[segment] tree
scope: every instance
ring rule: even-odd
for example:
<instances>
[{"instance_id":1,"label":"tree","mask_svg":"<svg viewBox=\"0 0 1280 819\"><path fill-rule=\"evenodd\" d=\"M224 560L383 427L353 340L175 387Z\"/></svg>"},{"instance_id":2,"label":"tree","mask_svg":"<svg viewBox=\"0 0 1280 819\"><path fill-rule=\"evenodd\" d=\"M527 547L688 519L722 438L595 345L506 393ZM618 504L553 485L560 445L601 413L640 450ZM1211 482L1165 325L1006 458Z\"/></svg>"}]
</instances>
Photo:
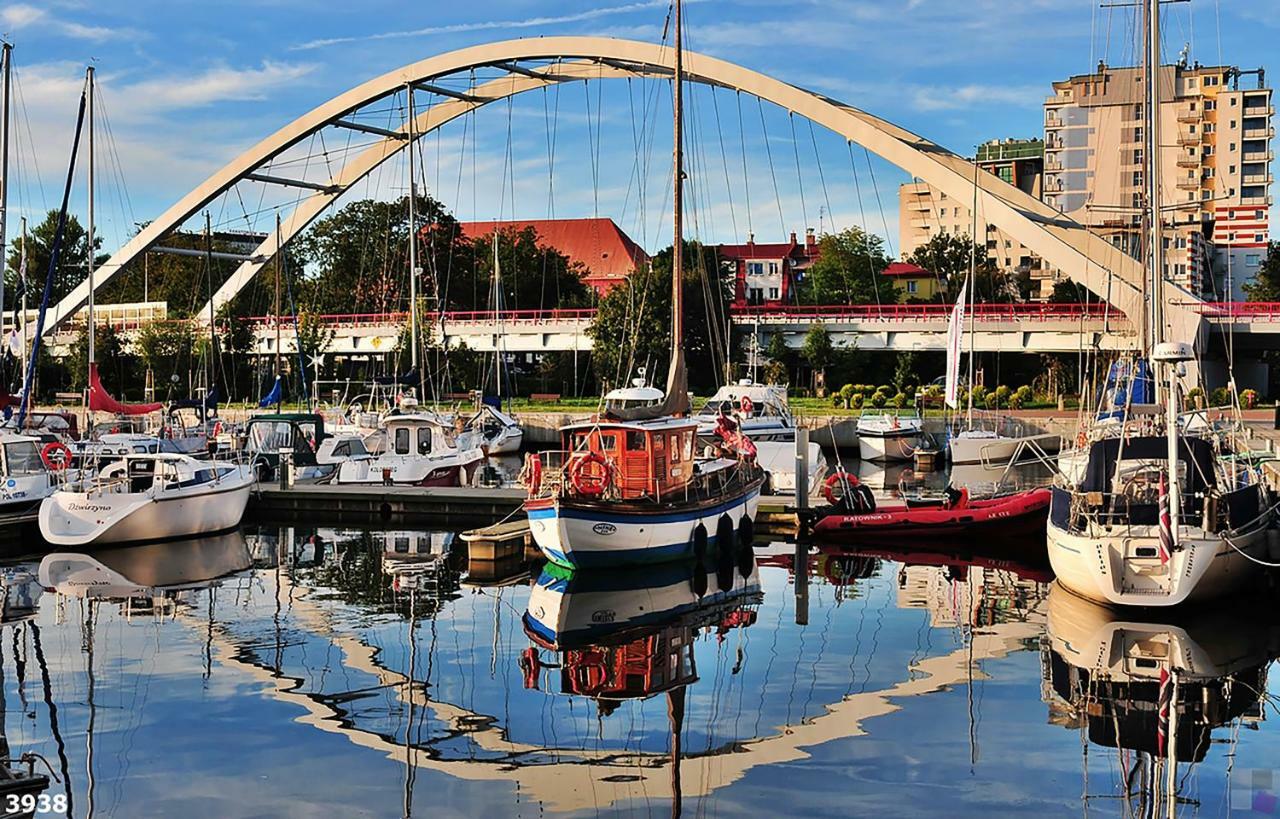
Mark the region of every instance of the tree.
<instances>
[{"instance_id":1,"label":"tree","mask_svg":"<svg viewBox=\"0 0 1280 819\"><path fill-rule=\"evenodd\" d=\"M866 304L897 301L893 286L882 274L889 261L884 252L882 239L857 227L851 227L839 233L823 235L818 244L819 256L808 271L807 278L801 288L801 301L820 304Z\"/></svg>"},{"instance_id":2,"label":"tree","mask_svg":"<svg viewBox=\"0 0 1280 819\"><path fill-rule=\"evenodd\" d=\"M137 372L137 357L125 352L122 339L110 325L99 324L94 334L95 356L105 388L119 399L125 396L127 388L138 383ZM80 392L87 388L88 352L88 327L82 325L64 361L69 373L69 388Z\"/></svg>"},{"instance_id":3,"label":"tree","mask_svg":"<svg viewBox=\"0 0 1280 819\"><path fill-rule=\"evenodd\" d=\"M1098 303L1098 299L1093 293L1082 285L1069 280L1055 282L1051 295L1048 299L1049 303L1066 304Z\"/></svg>"},{"instance_id":4,"label":"tree","mask_svg":"<svg viewBox=\"0 0 1280 819\"><path fill-rule=\"evenodd\" d=\"M56 303L87 277L89 256L87 232L74 215L68 214L65 226L58 267L54 274L51 303ZM43 293L56 232L59 212L51 209L44 219L29 231L26 243L28 300L31 304L38 305ZM22 254L20 241L11 241L4 284L8 294L18 293L18 277ZM96 236L94 242L95 251L102 246L102 236ZM108 258L99 253L96 257L97 264L103 264Z\"/></svg>"},{"instance_id":5,"label":"tree","mask_svg":"<svg viewBox=\"0 0 1280 819\"><path fill-rule=\"evenodd\" d=\"M157 397L161 400L175 400L173 376L188 372L192 365L195 342L193 325L186 321L155 321L141 327L135 339L133 346L144 368L152 372Z\"/></svg>"},{"instance_id":6,"label":"tree","mask_svg":"<svg viewBox=\"0 0 1280 819\"><path fill-rule=\"evenodd\" d=\"M591 294L583 280L586 270L579 264L573 264L558 250L539 243L536 230L528 226L520 230L508 228L498 234L498 255L503 291L502 305L504 309L546 309L589 305ZM447 301L450 308L465 310L494 310L492 291L494 240L491 236L475 238L467 247L460 248L453 273L448 282Z\"/></svg>"},{"instance_id":7,"label":"tree","mask_svg":"<svg viewBox=\"0 0 1280 819\"><path fill-rule=\"evenodd\" d=\"M670 362L670 333L672 248L667 248L653 258L650 268L637 271L600 301L596 317L588 331L593 341L592 363L597 379L612 386L624 383L643 366L651 376L667 372ZM730 278L719 274L712 251L695 242L684 242L685 353L691 388L711 388L718 384L727 353L729 361L736 361L741 335L727 322L728 306L732 299Z\"/></svg>"},{"instance_id":8,"label":"tree","mask_svg":"<svg viewBox=\"0 0 1280 819\"><path fill-rule=\"evenodd\" d=\"M1253 281L1243 284L1243 290L1248 301L1255 302L1275 302L1280 301L1280 242L1271 242L1268 247L1268 251Z\"/></svg>"},{"instance_id":9,"label":"tree","mask_svg":"<svg viewBox=\"0 0 1280 819\"><path fill-rule=\"evenodd\" d=\"M906 260L933 273L943 285L944 300L949 302L957 299L972 266L974 270L974 301L990 303L1008 303L1017 300L1020 290L1019 279L999 269L989 257L985 246L971 241L969 237L950 234L937 234L909 255Z\"/></svg>"},{"instance_id":10,"label":"tree","mask_svg":"<svg viewBox=\"0 0 1280 819\"><path fill-rule=\"evenodd\" d=\"M825 369L831 363L834 353L834 348L827 330L824 324L818 322L813 325L806 334L801 351L801 357L815 372L815 388L821 396L825 386Z\"/></svg>"}]
</instances>

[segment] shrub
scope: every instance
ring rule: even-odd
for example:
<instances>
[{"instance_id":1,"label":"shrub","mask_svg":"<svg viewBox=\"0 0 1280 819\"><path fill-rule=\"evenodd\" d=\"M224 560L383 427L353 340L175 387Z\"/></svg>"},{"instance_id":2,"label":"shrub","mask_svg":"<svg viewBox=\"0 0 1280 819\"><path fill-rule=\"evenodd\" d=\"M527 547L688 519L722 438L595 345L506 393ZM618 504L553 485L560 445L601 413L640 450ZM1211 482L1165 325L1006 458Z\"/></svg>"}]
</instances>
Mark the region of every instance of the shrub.
<instances>
[{"instance_id":1,"label":"shrub","mask_svg":"<svg viewBox=\"0 0 1280 819\"><path fill-rule=\"evenodd\" d=\"M881 385L876 388L876 393L880 393L886 396L892 395L895 391L891 386L887 385Z\"/></svg>"},{"instance_id":2,"label":"shrub","mask_svg":"<svg viewBox=\"0 0 1280 819\"><path fill-rule=\"evenodd\" d=\"M850 409L861 409L864 403L864 395L859 392L854 394L850 397L848 405Z\"/></svg>"},{"instance_id":3,"label":"shrub","mask_svg":"<svg viewBox=\"0 0 1280 819\"><path fill-rule=\"evenodd\" d=\"M1034 399L1034 393L1031 387L1027 385L1023 385L1014 391L1014 396L1018 399L1020 406L1028 406Z\"/></svg>"},{"instance_id":4,"label":"shrub","mask_svg":"<svg viewBox=\"0 0 1280 819\"><path fill-rule=\"evenodd\" d=\"M1256 407L1258 402L1258 393L1252 389L1246 389L1240 393L1240 401L1243 409L1252 409Z\"/></svg>"},{"instance_id":5,"label":"shrub","mask_svg":"<svg viewBox=\"0 0 1280 819\"><path fill-rule=\"evenodd\" d=\"M839 396L843 401L847 402L850 397L857 391L855 387L852 383L847 383L840 388L839 392Z\"/></svg>"},{"instance_id":6,"label":"shrub","mask_svg":"<svg viewBox=\"0 0 1280 819\"><path fill-rule=\"evenodd\" d=\"M891 405L896 408L901 408L905 407L908 401L907 395L903 392L899 392L893 396L891 400Z\"/></svg>"},{"instance_id":7,"label":"shrub","mask_svg":"<svg viewBox=\"0 0 1280 819\"><path fill-rule=\"evenodd\" d=\"M984 402L987 409L999 409L999 400L996 392L992 391L986 395L985 402Z\"/></svg>"},{"instance_id":8,"label":"shrub","mask_svg":"<svg viewBox=\"0 0 1280 819\"><path fill-rule=\"evenodd\" d=\"M915 397L918 387L912 383L908 383L902 388L902 392L906 395L908 399L912 399Z\"/></svg>"},{"instance_id":9,"label":"shrub","mask_svg":"<svg viewBox=\"0 0 1280 819\"><path fill-rule=\"evenodd\" d=\"M887 399L885 394L878 391L873 394L869 402L873 408L880 408L884 407Z\"/></svg>"},{"instance_id":10,"label":"shrub","mask_svg":"<svg viewBox=\"0 0 1280 819\"><path fill-rule=\"evenodd\" d=\"M984 405L985 403L988 392L986 388L980 384L972 388L972 396L974 404Z\"/></svg>"},{"instance_id":11,"label":"shrub","mask_svg":"<svg viewBox=\"0 0 1280 819\"><path fill-rule=\"evenodd\" d=\"M1220 387L1213 390L1211 394L1211 405L1216 407L1227 406L1230 402L1230 394L1226 387Z\"/></svg>"},{"instance_id":12,"label":"shrub","mask_svg":"<svg viewBox=\"0 0 1280 819\"><path fill-rule=\"evenodd\" d=\"M994 392L996 407L1004 406L1008 406L1009 399L1012 394L1012 389L1006 385L999 385Z\"/></svg>"}]
</instances>

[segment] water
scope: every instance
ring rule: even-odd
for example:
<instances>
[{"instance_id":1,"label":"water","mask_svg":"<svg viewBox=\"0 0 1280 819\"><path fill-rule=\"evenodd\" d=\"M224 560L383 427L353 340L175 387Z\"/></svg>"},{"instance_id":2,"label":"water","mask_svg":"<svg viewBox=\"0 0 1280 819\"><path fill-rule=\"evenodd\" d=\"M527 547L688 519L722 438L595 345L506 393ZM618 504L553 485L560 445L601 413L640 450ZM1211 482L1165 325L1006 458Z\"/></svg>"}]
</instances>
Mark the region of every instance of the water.
<instances>
[{"instance_id":1,"label":"water","mask_svg":"<svg viewBox=\"0 0 1280 819\"><path fill-rule=\"evenodd\" d=\"M687 582L671 569L578 578L512 576L476 584L450 534L267 527L208 541L96 553L97 561L48 561L52 592L27 581L37 562L8 568L9 596L0 641L5 731L12 754L38 752L64 780L47 793L69 795L72 816L671 815L674 801L685 815L740 815L768 809L787 815L946 815L1123 813L1126 776L1136 782L1130 804L1160 790L1154 757L1159 656L1179 656L1178 755L1203 759L1177 768L1183 813L1225 814L1232 798L1251 800L1254 771L1275 768L1280 754L1274 707L1249 694L1251 685L1278 694L1264 674L1280 651L1278 615L1242 610L1197 615L1183 624L1136 616L1108 643L1116 616L1049 587L1046 567L1005 554L969 561L921 551L908 564L885 555L808 554L808 574L797 578L793 544L760 544L754 568ZM522 620L531 601L549 621L552 609L591 632L558 650L530 637ZM681 724L678 783L670 763L673 724ZM1110 680L1089 676L1098 655L1114 660ZM696 582L707 582L706 605L693 605ZM1199 712L1215 727L1206 735L1193 724ZM643 614L646 626L624 628Z\"/></svg>"}]
</instances>

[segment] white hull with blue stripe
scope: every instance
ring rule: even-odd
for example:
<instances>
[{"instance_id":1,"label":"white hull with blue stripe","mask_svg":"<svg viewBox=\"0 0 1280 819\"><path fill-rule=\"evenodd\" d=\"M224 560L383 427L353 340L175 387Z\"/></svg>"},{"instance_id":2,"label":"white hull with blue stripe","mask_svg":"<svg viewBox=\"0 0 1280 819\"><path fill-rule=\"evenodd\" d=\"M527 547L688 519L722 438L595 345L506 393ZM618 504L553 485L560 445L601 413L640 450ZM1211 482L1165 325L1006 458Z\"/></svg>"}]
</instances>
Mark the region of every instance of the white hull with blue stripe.
<instances>
[{"instance_id":1,"label":"white hull with blue stripe","mask_svg":"<svg viewBox=\"0 0 1280 819\"><path fill-rule=\"evenodd\" d=\"M721 518L728 515L736 541L743 518L755 519L760 497L760 484L758 480L745 493L727 500L685 508L673 503L669 511L651 506L631 512L624 503L583 503L556 497L544 508L529 508L528 514L532 536L544 555L555 563L573 568L590 568L691 559L695 553L695 532L700 525L705 527L708 555L717 552L717 532ZM729 546L736 552L736 542Z\"/></svg>"},{"instance_id":2,"label":"white hull with blue stripe","mask_svg":"<svg viewBox=\"0 0 1280 819\"><path fill-rule=\"evenodd\" d=\"M737 565L724 577L725 587L721 588L715 571L686 562L652 566L637 570L570 574L544 570L532 587L524 621L527 630L548 644L564 648L592 643L635 628L664 623L672 618L700 609L744 598L761 591L756 567L753 560L746 574ZM705 593L700 597L695 588L695 574L705 581Z\"/></svg>"}]
</instances>

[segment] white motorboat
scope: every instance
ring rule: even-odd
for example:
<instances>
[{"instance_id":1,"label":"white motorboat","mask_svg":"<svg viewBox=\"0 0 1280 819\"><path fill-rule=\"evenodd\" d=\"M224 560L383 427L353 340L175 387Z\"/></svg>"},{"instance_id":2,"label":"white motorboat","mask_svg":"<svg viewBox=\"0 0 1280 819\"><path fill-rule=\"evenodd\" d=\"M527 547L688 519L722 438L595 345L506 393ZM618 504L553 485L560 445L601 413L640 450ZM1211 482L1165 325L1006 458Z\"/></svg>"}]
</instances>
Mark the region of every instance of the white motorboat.
<instances>
[{"instance_id":1,"label":"white motorboat","mask_svg":"<svg viewBox=\"0 0 1280 819\"><path fill-rule=\"evenodd\" d=\"M484 458L483 450L455 439L453 432L434 414L416 413L388 416L384 421L387 449L379 455L345 460L338 464L334 479L335 484L445 486L466 486L475 469Z\"/></svg>"},{"instance_id":2,"label":"white motorboat","mask_svg":"<svg viewBox=\"0 0 1280 819\"><path fill-rule=\"evenodd\" d=\"M480 409L465 422L465 431L458 436L460 445L470 448L476 447L481 448L489 455L519 453L523 442L523 431L516 419L499 409L485 403Z\"/></svg>"},{"instance_id":3,"label":"white motorboat","mask_svg":"<svg viewBox=\"0 0 1280 819\"><path fill-rule=\"evenodd\" d=\"M1014 418L998 417L959 424L949 433L947 444L949 458L952 464L982 464L1001 468L1015 458L1026 459L1057 453L1061 446L1061 436L1036 432Z\"/></svg>"},{"instance_id":4,"label":"white motorboat","mask_svg":"<svg viewBox=\"0 0 1280 819\"><path fill-rule=\"evenodd\" d=\"M55 491L60 482L56 472L70 466L69 452L64 445L53 443L47 444L35 437L4 431L0 433L0 515L28 512ZM65 458L61 463L59 457Z\"/></svg>"},{"instance_id":5,"label":"white motorboat","mask_svg":"<svg viewBox=\"0 0 1280 819\"><path fill-rule=\"evenodd\" d=\"M918 413L912 410L902 412L893 410L867 409L860 414L856 427L858 437L860 458L865 461L898 461L911 460L923 437L923 422Z\"/></svg>"},{"instance_id":6,"label":"white motorboat","mask_svg":"<svg viewBox=\"0 0 1280 819\"><path fill-rule=\"evenodd\" d=\"M708 438L714 434L718 418L722 415L735 416L742 432L757 444L763 441L793 441L795 436L795 422L790 410L785 386L755 384L751 379L744 379L735 384L723 386L705 403L695 416L699 424L698 433L700 438Z\"/></svg>"},{"instance_id":7,"label":"white motorboat","mask_svg":"<svg viewBox=\"0 0 1280 819\"><path fill-rule=\"evenodd\" d=\"M39 514L40 533L48 542L60 546L83 546L172 539L210 534L234 528L242 519L254 480L251 467L201 460L178 454L129 454L102 470L99 475L71 482L43 500Z\"/></svg>"}]
</instances>

